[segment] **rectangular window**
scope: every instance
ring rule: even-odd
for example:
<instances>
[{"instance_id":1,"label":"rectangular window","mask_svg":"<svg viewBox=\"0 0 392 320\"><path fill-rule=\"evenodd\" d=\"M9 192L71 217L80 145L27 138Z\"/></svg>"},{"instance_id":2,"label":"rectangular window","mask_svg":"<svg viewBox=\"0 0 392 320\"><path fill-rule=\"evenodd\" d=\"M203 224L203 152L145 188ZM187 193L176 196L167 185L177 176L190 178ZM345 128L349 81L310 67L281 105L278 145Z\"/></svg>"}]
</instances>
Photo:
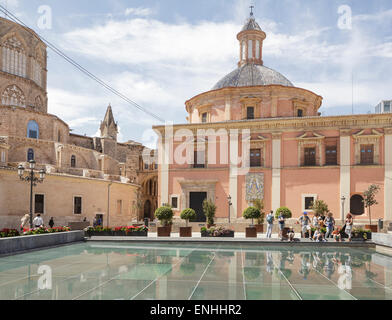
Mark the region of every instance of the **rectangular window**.
<instances>
[{"instance_id":1,"label":"rectangular window","mask_svg":"<svg viewBox=\"0 0 392 320\"><path fill-rule=\"evenodd\" d=\"M316 148L305 148L304 155L305 155L304 160L304 165L307 166L315 166L316 164Z\"/></svg>"},{"instance_id":2,"label":"rectangular window","mask_svg":"<svg viewBox=\"0 0 392 320\"><path fill-rule=\"evenodd\" d=\"M149 164L145 163L144 165L144 169L147 170L149 169Z\"/></svg>"},{"instance_id":3,"label":"rectangular window","mask_svg":"<svg viewBox=\"0 0 392 320\"><path fill-rule=\"evenodd\" d=\"M40 194L36 194L35 196L34 209L35 214L44 214L44 195Z\"/></svg>"},{"instance_id":4,"label":"rectangular window","mask_svg":"<svg viewBox=\"0 0 392 320\"><path fill-rule=\"evenodd\" d=\"M194 163L193 167L196 168L205 168L205 152L203 151L195 151L194 154Z\"/></svg>"},{"instance_id":5,"label":"rectangular window","mask_svg":"<svg viewBox=\"0 0 392 320\"><path fill-rule=\"evenodd\" d=\"M122 200L117 200L117 205L116 209L117 215L121 215L122 213Z\"/></svg>"},{"instance_id":6,"label":"rectangular window","mask_svg":"<svg viewBox=\"0 0 392 320\"><path fill-rule=\"evenodd\" d=\"M374 164L374 145L361 145L361 164L364 165L370 165Z\"/></svg>"},{"instance_id":7,"label":"rectangular window","mask_svg":"<svg viewBox=\"0 0 392 320\"><path fill-rule=\"evenodd\" d=\"M154 166L155 170L159 169L158 168L158 164L155 163Z\"/></svg>"},{"instance_id":8,"label":"rectangular window","mask_svg":"<svg viewBox=\"0 0 392 320\"><path fill-rule=\"evenodd\" d=\"M297 112L297 116L299 117L303 117L303 110L302 109L298 109Z\"/></svg>"},{"instance_id":9,"label":"rectangular window","mask_svg":"<svg viewBox=\"0 0 392 320\"><path fill-rule=\"evenodd\" d=\"M38 137L37 132L38 131L33 130L29 130L29 138L33 139L37 139L37 135Z\"/></svg>"},{"instance_id":10,"label":"rectangular window","mask_svg":"<svg viewBox=\"0 0 392 320\"><path fill-rule=\"evenodd\" d=\"M247 119L254 119L254 107L247 107Z\"/></svg>"},{"instance_id":11,"label":"rectangular window","mask_svg":"<svg viewBox=\"0 0 392 320\"><path fill-rule=\"evenodd\" d=\"M326 165L337 165L337 146L327 146L326 149Z\"/></svg>"},{"instance_id":12,"label":"rectangular window","mask_svg":"<svg viewBox=\"0 0 392 320\"><path fill-rule=\"evenodd\" d=\"M311 210L315 200L316 199L312 196L313 197L305 197L305 205L304 209L307 210Z\"/></svg>"},{"instance_id":13,"label":"rectangular window","mask_svg":"<svg viewBox=\"0 0 392 320\"><path fill-rule=\"evenodd\" d=\"M206 112L202 114L202 123L206 123L207 122L207 118L208 114Z\"/></svg>"},{"instance_id":14,"label":"rectangular window","mask_svg":"<svg viewBox=\"0 0 392 320\"><path fill-rule=\"evenodd\" d=\"M82 197L78 196L74 197L74 214L82 214Z\"/></svg>"},{"instance_id":15,"label":"rectangular window","mask_svg":"<svg viewBox=\"0 0 392 320\"><path fill-rule=\"evenodd\" d=\"M176 196L172 196L171 199L171 207L174 209L178 209L178 197Z\"/></svg>"},{"instance_id":16,"label":"rectangular window","mask_svg":"<svg viewBox=\"0 0 392 320\"><path fill-rule=\"evenodd\" d=\"M261 149L251 149L250 152L250 167L261 167Z\"/></svg>"},{"instance_id":17,"label":"rectangular window","mask_svg":"<svg viewBox=\"0 0 392 320\"><path fill-rule=\"evenodd\" d=\"M1 151L1 162L3 162L4 164L5 160L5 151Z\"/></svg>"}]
</instances>

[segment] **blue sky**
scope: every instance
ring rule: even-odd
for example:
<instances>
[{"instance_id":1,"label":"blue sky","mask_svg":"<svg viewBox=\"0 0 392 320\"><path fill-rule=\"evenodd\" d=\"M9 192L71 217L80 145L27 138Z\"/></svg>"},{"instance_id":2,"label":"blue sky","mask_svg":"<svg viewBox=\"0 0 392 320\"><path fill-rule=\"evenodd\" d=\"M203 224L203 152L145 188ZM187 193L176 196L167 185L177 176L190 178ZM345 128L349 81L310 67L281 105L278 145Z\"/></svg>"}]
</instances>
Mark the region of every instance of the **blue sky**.
<instances>
[{"instance_id":1,"label":"blue sky","mask_svg":"<svg viewBox=\"0 0 392 320\"><path fill-rule=\"evenodd\" d=\"M71 0L66 1L54 0L41 1L29 0L0 0L5 5L29 26L53 43L82 65L139 104L165 119L180 123L186 123L185 101L202 92L210 90L219 79L236 68L239 51L236 36L249 14L249 5L254 5L255 17L261 27L268 35L264 43L263 61L265 65L279 71L297 86L311 90L325 98L321 109L322 115L350 114L352 107L352 74L354 78L354 99L355 113L369 113L381 99L392 99L392 4L390 0L359 1L317 0L229 0L167 1ZM49 112L57 115L68 123L75 133L93 136L97 133L100 122L104 116L107 105L111 103L120 128L119 141L136 140L149 145L150 127L158 122L135 109L88 78L52 52L48 50L48 82ZM352 28L348 30L337 27L340 16L338 10L341 5L348 5L352 11ZM50 6L52 13L52 28L40 29L37 23L40 17L37 9L42 5Z\"/></svg>"}]
</instances>

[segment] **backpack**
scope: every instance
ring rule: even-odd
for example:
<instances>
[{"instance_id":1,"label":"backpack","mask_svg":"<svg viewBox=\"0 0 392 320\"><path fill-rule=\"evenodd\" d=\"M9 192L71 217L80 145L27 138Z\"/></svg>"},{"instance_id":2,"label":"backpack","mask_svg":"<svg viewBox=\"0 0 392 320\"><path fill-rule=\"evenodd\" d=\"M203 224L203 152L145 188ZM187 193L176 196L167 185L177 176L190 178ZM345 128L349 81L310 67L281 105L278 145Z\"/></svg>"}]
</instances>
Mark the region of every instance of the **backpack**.
<instances>
[{"instance_id":1,"label":"backpack","mask_svg":"<svg viewBox=\"0 0 392 320\"><path fill-rule=\"evenodd\" d=\"M267 216L267 222L270 224L272 224L274 219L272 215L268 215L270 216Z\"/></svg>"}]
</instances>

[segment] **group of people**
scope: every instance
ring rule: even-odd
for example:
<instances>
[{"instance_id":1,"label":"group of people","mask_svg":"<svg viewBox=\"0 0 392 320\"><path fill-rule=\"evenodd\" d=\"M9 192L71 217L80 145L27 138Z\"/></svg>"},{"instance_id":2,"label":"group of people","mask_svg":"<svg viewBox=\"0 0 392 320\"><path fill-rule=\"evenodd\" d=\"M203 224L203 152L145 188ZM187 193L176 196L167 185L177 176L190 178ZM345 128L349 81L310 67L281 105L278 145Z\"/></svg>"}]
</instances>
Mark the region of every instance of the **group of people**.
<instances>
[{"instance_id":1,"label":"group of people","mask_svg":"<svg viewBox=\"0 0 392 320\"><path fill-rule=\"evenodd\" d=\"M309 216L307 211L303 213L296 223L301 225L301 238L308 238L317 242L322 242L327 241L328 238L332 238L339 242L342 241L340 228L336 227L336 223L332 213L330 212L325 216L314 214L312 220ZM351 237L354 219L351 213L348 213L343 228L348 237L348 241L351 241ZM266 218L267 222L267 238L271 238L275 218L274 217L274 212L270 211ZM279 232L279 238L283 241L283 232L285 228L285 217L281 214L278 218ZM291 226L287 234L289 241L294 241L295 233L293 226ZM311 229L315 230L313 234ZM324 227L326 231L324 233Z\"/></svg>"},{"instance_id":2,"label":"group of people","mask_svg":"<svg viewBox=\"0 0 392 320\"><path fill-rule=\"evenodd\" d=\"M44 227L44 221L40 214L37 214L35 218L32 220L33 228L39 228ZM25 227L29 225L30 217L30 215L28 214L24 215L21 220L20 230L23 231ZM55 225L53 216L51 218L48 223L51 229Z\"/></svg>"}]
</instances>

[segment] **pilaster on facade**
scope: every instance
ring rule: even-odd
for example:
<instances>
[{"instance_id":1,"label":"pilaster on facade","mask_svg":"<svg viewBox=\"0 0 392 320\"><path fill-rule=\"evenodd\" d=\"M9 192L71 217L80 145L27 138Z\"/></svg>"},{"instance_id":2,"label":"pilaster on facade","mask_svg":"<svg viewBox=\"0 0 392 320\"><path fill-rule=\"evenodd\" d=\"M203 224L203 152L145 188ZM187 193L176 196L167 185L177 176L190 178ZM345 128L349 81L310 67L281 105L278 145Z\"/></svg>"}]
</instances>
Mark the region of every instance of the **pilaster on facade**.
<instances>
[{"instance_id":1,"label":"pilaster on facade","mask_svg":"<svg viewBox=\"0 0 392 320\"><path fill-rule=\"evenodd\" d=\"M351 131L345 130L341 131L340 144L340 198L345 198L344 207L340 209L340 217L343 221L345 214L349 212L350 205L351 187Z\"/></svg>"},{"instance_id":2,"label":"pilaster on facade","mask_svg":"<svg viewBox=\"0 0 392 320\"><path fill-rule=\"evenodd\" d=\"M385 147L384 151L385 159L385 167L384 190L384 218L388 221L392 221L392 128L387 128L389 129L384 129L385 137Z\"/></svg>"},{"instance_id":3,"label":"pilaster on facade","mask_svg":"<svg viewBox=\"0 0 392 320\"><path fill-rule=\"evenodd\" d=\"M281 147L282 147L281 143L282 133L273 133L272 136L272 197L271 202L272 210L276 211L277 209L281 207L281 151Z\"/></svg>"}]
</instances>

